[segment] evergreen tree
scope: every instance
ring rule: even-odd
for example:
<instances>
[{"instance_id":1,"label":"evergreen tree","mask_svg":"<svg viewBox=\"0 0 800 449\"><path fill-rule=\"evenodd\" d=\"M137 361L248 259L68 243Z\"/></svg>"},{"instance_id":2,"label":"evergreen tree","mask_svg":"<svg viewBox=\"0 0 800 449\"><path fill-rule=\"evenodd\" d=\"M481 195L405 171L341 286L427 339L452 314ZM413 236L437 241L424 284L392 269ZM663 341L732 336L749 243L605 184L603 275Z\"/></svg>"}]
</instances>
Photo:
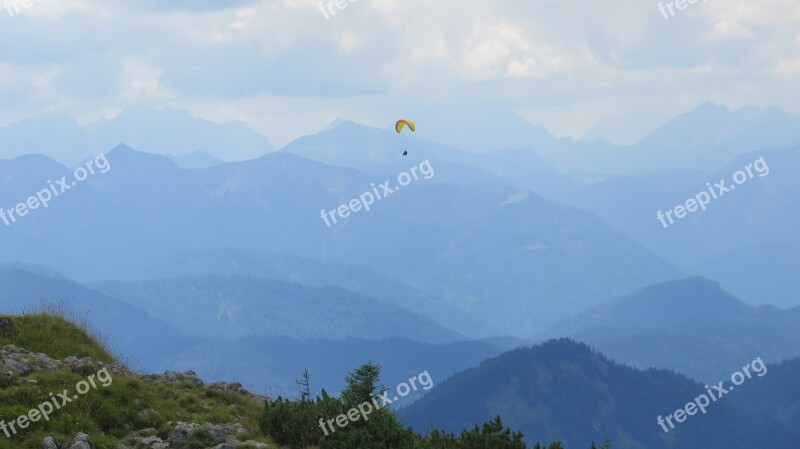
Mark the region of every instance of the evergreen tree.
<instances>
[{"instance_id":1,"label":"evergreen tree","mask_svg":"<svg viewBox=\"0 0 800 449\"><path fill-rule=\"evenodd\" d=\"M346 379L347 387L343 390L342 394L345 404L352 406L356 406L365 402L372 402L373 397L377 396L386 390L383 386L379 384L381 369L379 366L370 362L361 366L351 373L347 375Z\"/></svg>"}]
</instances>

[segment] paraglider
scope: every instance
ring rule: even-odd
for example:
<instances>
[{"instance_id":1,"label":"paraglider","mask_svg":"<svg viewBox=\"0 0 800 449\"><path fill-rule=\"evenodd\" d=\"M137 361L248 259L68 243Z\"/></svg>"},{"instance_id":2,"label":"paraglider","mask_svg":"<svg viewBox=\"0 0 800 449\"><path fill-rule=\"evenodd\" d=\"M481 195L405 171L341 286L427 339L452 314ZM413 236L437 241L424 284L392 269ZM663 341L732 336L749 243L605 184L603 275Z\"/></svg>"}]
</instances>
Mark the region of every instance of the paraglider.
<instances>
[{"instance_id":1,"label":"paraglider","mask_svg":"<svg viewBox=\"0 0 800 449\"><path fill-rule=\"evenodd\" d=\"M397 133L401 133L402 129L403 131L404 126L408 126L411 131L414 132L416 131L416 127L415 122L409 119L401 119L396 122L395 129Z\"/></svg>"},{"instance_id":2,"label":"paraglider","mask_svg":"<svg viewBox=\"0 0 800 449\"><path fill-rule=\"evenodd\" d=\"M416 127L415 122L409 119L399 119L395 125L395 129L398 134L407 126L412 132L416 132ZM404 149L403 156L408 156L408 151Z\"/></svg>"}]
</instances>

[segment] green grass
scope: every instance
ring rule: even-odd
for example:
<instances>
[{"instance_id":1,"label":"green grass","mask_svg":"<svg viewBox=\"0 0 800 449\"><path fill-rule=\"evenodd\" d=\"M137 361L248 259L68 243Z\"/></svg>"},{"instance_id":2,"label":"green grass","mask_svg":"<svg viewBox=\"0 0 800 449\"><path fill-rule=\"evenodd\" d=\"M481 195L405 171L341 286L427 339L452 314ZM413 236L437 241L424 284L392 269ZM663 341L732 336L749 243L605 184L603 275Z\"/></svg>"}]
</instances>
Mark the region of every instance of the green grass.
<instances>
[{"instance_id":1,"label":"green grass","mask_svg":"<svg viewBox=\"0 0 800 449\"><path fill-rule=\"evenodd\" d=\"M9 318L12 323L12 330L0 334L0 346L11 344L18 346L35 353L43 353L53 358L62 359L69 356L84 357L91 357L95 360L110 364L114 360L109 350L103 345L89 335L87 331L65 320L48 315L39 313L21 316L0 316L0 319Z\"/></svg>"},{"instance_id":2,"label":"green grass","mask_svg":"<svg viewBox=\"0 0 800 449\"><path fill-rule=\"evenodd\" d=\"M118 443L133 432L154 427L163 439L170 430L166 423L170 421L223 424L240 423L250 432L245 438L267 443L275 447L260 431L257 421L264 406L248 397L234 392L221 391L208 387L197 387L191 384L146 382L134 376L114 376L111 384L105 388L97 381L97 387L53 413L48 421L41 420L22 430L10 440L0 431L0 449L39 449L44 436L53 436L61 445L71 441L79 431L89 435L92 449L115 449ZM88 356L105 363L113 363L112 355L83 330L61 318L40 314L10 317L14 331L0 335L0 344L15 344L33 352L42 352L54 358L62 359L71 355L82 357ZM57 395L65 389L74 396L76 383L87 378L65 369L51 373L37 373L16 379L9 385L0 384L0 419L8 422L49 400L51 392ZM198 448L207 442L200 433L192 441ZM144 410L153 410L157 413L144 414Z\"/></svg>"}]
</instances>

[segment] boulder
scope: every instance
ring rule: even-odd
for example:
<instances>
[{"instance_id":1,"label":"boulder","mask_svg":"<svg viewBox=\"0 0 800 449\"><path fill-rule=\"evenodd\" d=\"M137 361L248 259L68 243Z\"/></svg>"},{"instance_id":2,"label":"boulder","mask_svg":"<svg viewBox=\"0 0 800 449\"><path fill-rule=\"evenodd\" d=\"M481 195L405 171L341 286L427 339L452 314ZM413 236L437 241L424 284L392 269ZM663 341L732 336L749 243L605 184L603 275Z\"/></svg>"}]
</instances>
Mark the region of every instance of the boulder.
<instances>
[{"instance_id":1,"label":"boulder","mask_svg":"<svg viewBox=\"0 0 800 449\"><path fill-rule=\"evenodd\" d=\"M89 437L85 433L79 432L73 442L68 449L91 449L89 442Z\"/></svg>"},{"instance_id":2,"label":"boulder","mask_svg":"<svg viewBox=\"0 0 800 449\"><path fill-rule=\"evenodd\" d=\"M58 449L58 445L54 438L48 436L43 439L42 444L42 449Z\"/></svg>"},{"instance_id":3,"label":"boulder","mask_svg":"<svg viewBox=\"0 0 800 449\"><path fill-rule=\"evenodd\" d=\"M181 448L185 446L187 441L200 426L195 423L190 424L186 423L176 423L168 439L169 446L173 448Z\"/></svg>"}]
</instances>

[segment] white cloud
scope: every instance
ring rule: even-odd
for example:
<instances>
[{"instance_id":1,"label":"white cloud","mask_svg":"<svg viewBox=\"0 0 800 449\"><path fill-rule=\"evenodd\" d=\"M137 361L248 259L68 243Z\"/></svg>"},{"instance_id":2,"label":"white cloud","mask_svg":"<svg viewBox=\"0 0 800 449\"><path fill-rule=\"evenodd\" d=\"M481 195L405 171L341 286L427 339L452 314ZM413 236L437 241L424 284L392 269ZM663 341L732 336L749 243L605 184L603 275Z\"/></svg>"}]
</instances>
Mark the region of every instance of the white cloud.
<instances>
[{"instance_id":1,"label":"white cloud","mask_svg":"<svg viewBox=\"0 0 800 449\"><path fill-rule=\"evenodd\" d=\"M418 103L468 98L508 106L555 129L556 133L575 135L605 115L652 109L678 111L708 99L733 104L753 101L800 113L800 95L793 81L800 65L800 3L795 0L734 0L699 2L693 9L665 22L654 3L637 0L532 0L518 3L501 0L357 0L326 21L318 10L319 0L197 1L48 0L14 17L0 17L0 38L9 44L0 49L0 93L6 101L3 116L22 116L50 110L87 116L144 100L156 106L183 105L197 113L243 119L263 131L282 133L277 143L341 115L350 118L392 116L392 111Z\"/></svg>"},{"instance_id":2,"label":"white cloud","mask_svg":"<svg viewBox=\"0 0 800 449\"><path fill-rule=\"evenodd\" d=\"M134 58L130 58L124 62L123 69L122 92L121 91L122 98L130 102L147 101L158 101L169 95L167 87L161 80L163 70L152 66L140 60Z\"/></svg>"},{"instance_id":3,"label":"white cloud","mask_svg":"<svg viewBox=\"0 0 800 449\"><path fill-rule=\"evenodd\" d=\"M542 77L555 73L562 67L564 58L554 49L545 43L540 43L525 35L519 27L506 23L500 23L492 25L482 24L477 25L467 40L463 64L465 70L476 80L484 80L500 78L523 78Z\"/></svg>"}]
</instances>

